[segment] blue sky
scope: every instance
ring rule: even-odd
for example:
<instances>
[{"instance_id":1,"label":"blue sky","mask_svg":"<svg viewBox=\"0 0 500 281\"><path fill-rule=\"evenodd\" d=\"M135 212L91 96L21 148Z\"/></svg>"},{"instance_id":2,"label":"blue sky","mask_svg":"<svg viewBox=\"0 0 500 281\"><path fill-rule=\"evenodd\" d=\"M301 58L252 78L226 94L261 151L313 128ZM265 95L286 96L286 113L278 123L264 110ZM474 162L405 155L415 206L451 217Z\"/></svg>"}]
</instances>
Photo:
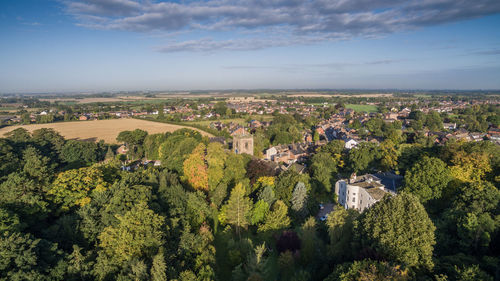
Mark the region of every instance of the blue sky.
<instances>
[{"instance_id":1,"label":"blue sky","mask_svg":"<svg viewBox=\"0 0 500 281\"><path fill-rule=\"evenodd\" d=\"M74 1L6 0L0 3L0 93L117 91L140 90L251 89L273 88L286 89L323 88L420 89L500 89L500 0L420 0L416 1L382 0L238 0L186 1L80 0Z\"/></svg>"}]
</instances>

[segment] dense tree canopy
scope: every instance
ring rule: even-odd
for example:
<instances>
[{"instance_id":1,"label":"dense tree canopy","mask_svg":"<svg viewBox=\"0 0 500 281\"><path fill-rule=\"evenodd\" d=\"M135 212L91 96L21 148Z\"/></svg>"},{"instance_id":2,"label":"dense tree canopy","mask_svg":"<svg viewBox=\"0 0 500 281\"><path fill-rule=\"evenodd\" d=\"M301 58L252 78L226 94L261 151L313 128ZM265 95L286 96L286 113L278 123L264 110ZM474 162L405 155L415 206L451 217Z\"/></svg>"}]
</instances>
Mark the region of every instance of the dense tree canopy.
<instances>
[{"instance_id":1,"label":"dense tree canopy","mask_svg":"<svg viewBox=\"0 0 500 281\"><path fill-rule=\"evenodd\" d=\"M489 141L465 142L449 140L444 144L437 144L423 133L407 127L401 135L401 122L384 122L377 113L371 122L362 121L364 114L352 113L347 116L363 138L377 136L377 141L361 141L353 150L344 149L344 141L336 140L323 144L323 138L311 152L311 157L300 166L283 164L232 153L227 145L211 141L196 131L187 129L151 135L139 130L122 133L120 139L132 152L116 161L114 154L118 145L66 140L53 130L45 129L31 133L19 128L0 141L0 280L392 280L493 280L498 275L500 248L499 180L500 146ZM404 185L391 197L386 197L361 213L335 204L334 183L353 174L387 172L404 175ZM271 143L289 143L299 141L317 127L319 120L295 114L276 114L272 125L252 130L261 143L261 151ZM493 119L494 111L486 108L472 109L470 123L459 110L456 122L470 127ZM440 125L438 117L447 122L454 117L412 112L415 121L426 131ZM339 106L316 107L318 114L326 117L343 109ZM381 113L391 110L390 105L378 104ZM189 106L197 109L207 101L200 100ZM161 166L148 164L145 160L161 160ZM238 114L226 109L226 115Z\"/></svg>"},{"instance_id":2,"label":"dense tree canopy","mask_svg":"<svg viewBox=\"0 0 500 281\"><path fill-rule=\"evenodd\" d=\"M437 158L424 156L422 159L415 163L413 167L406 173L404 180L404 189L407 191L412 193L418 197L422 203L432 199L439 199L443 191L451 180L450 171L444 162Z\"/></svg>"},{"instance_id":3,"label":"dense tree canopy","mask_svg":"<svg viewBox=\"0 0 500 281\"><path fill-rule=\"evenodd\" d=\"M427 214L425 209L415 196L405 193L392 197L385 197L383 200L366 211L360 221L360 242L362 246L371 248L387 259L396 261L410 267L419 267L429 269L433 268L432 254L435 243L435 227Z\"/></svg>"}]
</instances>

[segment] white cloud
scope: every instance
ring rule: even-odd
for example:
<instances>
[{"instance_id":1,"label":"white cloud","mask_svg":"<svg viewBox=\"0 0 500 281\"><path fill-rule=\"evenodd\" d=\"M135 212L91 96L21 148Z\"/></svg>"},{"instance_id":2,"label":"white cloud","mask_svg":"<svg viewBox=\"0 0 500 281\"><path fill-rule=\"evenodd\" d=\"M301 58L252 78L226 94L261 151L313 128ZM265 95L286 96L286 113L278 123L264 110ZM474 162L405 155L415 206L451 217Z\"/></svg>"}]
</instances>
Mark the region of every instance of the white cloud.
<instances>
[{"instance_id":1,"label":"white cloud","mask_svg":"<svg viewBox=\"0 0 500 281\"><path fill-rule=\"evenodd\" d=\"M500 9L500 1L496 0L412 0L408 1L396 0L313 0L309 1L293 0L242 0L236 1L222 0L174 2L164 2L121 0L78 0L65 2L68 12L76 17L80 25L92 28L133 31L137 32L215 31L233 31L239 34L253 30L270 30L266 37L251 40L239 38L233 40L217 41L200 38L190 41L172 43L156 49L163 52L172 52L184 50L199 51L222 50L245 50L305 43L300 41L307 36L322 40L338 40L355 37L377 37L404 30L474 18L499 13ZM276 40L268 39L276 29L285 30L286 36L275 34L282 37ZM306 40L305 44L311 43Z\"/></svg>"}]
</instances>

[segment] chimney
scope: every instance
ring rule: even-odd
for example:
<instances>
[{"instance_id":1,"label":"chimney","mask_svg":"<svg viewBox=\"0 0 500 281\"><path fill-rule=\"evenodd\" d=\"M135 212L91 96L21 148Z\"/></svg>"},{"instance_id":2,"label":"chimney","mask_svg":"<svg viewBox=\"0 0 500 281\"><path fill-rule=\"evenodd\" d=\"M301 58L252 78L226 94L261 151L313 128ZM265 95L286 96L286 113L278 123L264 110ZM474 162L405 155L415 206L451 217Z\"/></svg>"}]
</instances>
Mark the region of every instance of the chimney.
<instances>
[{"instance_id":1,"label":"chimney","mask_svg":"<svg viewBox=\"0 0 500 281\"><path fill-rule=\"evenodd\" d=\"M353 173L351 176L350 181L349 179L349 183L354 183L356 180L356 173Z\"/></svg>"}]
</instances>

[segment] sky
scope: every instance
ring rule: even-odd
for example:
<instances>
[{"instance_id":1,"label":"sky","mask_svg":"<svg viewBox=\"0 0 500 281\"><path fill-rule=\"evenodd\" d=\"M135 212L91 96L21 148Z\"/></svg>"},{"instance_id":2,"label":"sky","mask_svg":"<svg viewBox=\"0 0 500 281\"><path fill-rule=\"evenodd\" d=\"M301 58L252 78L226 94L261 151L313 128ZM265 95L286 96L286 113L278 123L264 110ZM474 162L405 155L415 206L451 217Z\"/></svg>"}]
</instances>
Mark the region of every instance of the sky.
<instances>
[{"instance_id":1,"label":"sky","mask_svg":"<svg viewBox=\"0 0 500 281\"><path fill-rule=\"evenodd\" d=\"M129 0L0 0L0 93L55 93L78 92L247 89L500 89L500 0L323 0L191 0L181 1Z\"/></svg>"}]
</instances>

